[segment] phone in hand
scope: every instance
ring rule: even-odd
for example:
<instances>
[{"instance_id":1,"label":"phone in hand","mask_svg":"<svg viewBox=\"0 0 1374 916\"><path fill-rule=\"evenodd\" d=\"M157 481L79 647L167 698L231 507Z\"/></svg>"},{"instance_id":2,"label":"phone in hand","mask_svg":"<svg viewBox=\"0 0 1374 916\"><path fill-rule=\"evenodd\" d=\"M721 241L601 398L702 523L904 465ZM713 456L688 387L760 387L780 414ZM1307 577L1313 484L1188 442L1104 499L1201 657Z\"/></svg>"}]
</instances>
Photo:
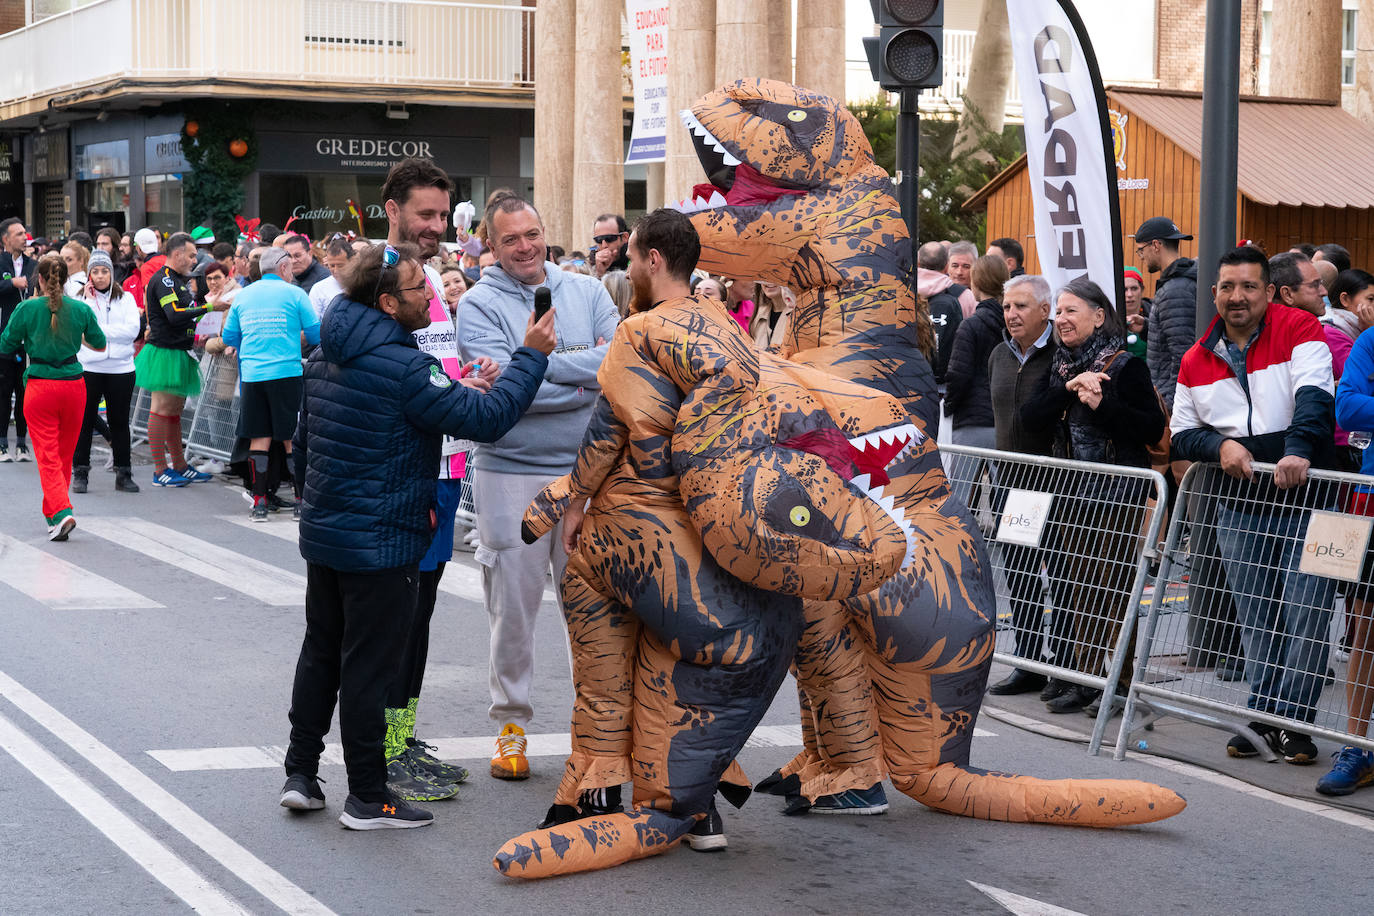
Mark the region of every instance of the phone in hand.
<instances>
[{"instance_id":1,"label":"phone in hand","mask_svg":"<svg viewBox=\"0 0 1374 916\"><path fill-rule=\"evenodd\" d=\"M536 322L541 321L551 307L551 291L546 287L541 286L535 290L534 297L534 314Z\"/></svg>"}]
</instances>

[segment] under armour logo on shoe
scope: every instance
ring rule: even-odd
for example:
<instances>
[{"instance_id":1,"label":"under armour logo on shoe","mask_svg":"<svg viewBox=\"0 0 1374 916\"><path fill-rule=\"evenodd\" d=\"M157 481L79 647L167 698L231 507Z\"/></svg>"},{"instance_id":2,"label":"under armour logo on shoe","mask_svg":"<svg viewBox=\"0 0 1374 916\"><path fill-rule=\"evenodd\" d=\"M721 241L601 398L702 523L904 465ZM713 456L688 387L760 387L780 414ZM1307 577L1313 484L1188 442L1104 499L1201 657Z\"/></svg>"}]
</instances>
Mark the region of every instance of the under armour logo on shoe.
<instances>
[{"instance_id":1,"label":"under armour logo on shoe","mask_svg":"<svg viewBox=\"0 0 1374 916\"><path fill-rule=\"evenodd\" d=\"M396 812L396 807L393 805L385 804L381 807L384 814L390 815L394 815Z\"/></svg>"}]
</instances>

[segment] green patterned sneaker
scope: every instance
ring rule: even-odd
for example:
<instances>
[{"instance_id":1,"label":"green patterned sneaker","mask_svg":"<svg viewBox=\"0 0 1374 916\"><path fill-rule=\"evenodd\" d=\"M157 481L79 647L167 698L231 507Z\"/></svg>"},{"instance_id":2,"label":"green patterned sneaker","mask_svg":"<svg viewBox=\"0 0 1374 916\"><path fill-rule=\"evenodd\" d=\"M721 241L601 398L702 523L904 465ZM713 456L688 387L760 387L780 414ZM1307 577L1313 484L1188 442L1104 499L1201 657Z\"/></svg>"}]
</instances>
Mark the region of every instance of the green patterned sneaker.
<instances>
[{"instance_id":1,"label":"green patterned sneaker","mask_svg":"<svg viewBox=\"0 0 1374 916\"><path fill-rule=\"evenodd\" d=\"M465 768L454 764L446 763L426 752L436 750L435 747L417 739L412 738L407 741L408 746L401 756L410 760L414 766L434 777L438 782L458 784L466 781L469 774Z\"/></svg>"},{"instance_id":2,"label":"green patterned sneaker","mask_svg":"<svg viewBox=\"0 0 1374 916\"><path fill-rule=\"evenodd\" d=\"M387 788L391 793L405 801L418 802L432 802L456 797L460 787L454 783L439 783L428 773L414 765L410 760L403 756L392 760L387 765Z\"/></svg>"}]
</instances>

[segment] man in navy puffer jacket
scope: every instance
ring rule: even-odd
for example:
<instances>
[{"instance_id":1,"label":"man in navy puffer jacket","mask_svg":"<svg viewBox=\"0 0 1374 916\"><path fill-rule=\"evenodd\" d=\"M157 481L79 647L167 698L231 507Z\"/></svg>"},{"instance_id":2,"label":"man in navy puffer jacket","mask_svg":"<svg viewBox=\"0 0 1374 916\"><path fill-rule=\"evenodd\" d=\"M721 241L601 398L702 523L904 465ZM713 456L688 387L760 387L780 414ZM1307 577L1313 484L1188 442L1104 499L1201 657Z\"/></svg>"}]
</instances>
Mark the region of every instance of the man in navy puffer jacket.
<instances>
[{"instance_id":1,"label":"man in navy puffer jacket","mask_svg":"<svg viewBox=\"0 0 1374 916\"><path fill-rule=\"evenodd\" d=\"M418 250L411 244L370 248L354 259L344 279L345 294L333 304L322 325L320 346L304 370L304 398L294 445L296 472L304 482L299 550L307 561L306 631L295 675L290 713L291 733L281 805L300 811L325 807L316 772L337 697L349 792L340 822L353 829L424 826L433 816L391 795L386 788L384 703L417 599L418 565L432 539L435 484L442 434L490 443L504 436L531 405L555 345L553 309L537 324L531 316L524 340L488 393L453 382L436 359L418 349L412 332L429 324L429 304Z\"/></svg>"}]
</instances>

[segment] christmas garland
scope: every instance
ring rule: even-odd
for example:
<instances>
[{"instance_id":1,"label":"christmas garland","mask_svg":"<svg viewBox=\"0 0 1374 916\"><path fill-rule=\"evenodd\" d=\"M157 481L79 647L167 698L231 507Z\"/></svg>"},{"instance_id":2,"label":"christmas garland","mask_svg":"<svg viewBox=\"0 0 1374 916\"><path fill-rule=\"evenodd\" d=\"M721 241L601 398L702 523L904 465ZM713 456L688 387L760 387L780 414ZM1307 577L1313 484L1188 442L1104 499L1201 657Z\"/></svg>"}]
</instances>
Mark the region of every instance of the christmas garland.
<instances>
[{"instance_id":1,"label":"christmas garland","mask_svg":"<svg viewBox=\"0 0 1374 916\"><path fill-rule=\"evenodd\" d=\"M241 210L244 200L243 181L256 167L258 147L249 106L243 103L202 100L185 107L186 120L182 129L182 151L192 170L184 179L184 200L188 226L207 223L213 227L217 240L233 242L237 237L238 231L234 218Z\"/></svg>"}]
</instances>

